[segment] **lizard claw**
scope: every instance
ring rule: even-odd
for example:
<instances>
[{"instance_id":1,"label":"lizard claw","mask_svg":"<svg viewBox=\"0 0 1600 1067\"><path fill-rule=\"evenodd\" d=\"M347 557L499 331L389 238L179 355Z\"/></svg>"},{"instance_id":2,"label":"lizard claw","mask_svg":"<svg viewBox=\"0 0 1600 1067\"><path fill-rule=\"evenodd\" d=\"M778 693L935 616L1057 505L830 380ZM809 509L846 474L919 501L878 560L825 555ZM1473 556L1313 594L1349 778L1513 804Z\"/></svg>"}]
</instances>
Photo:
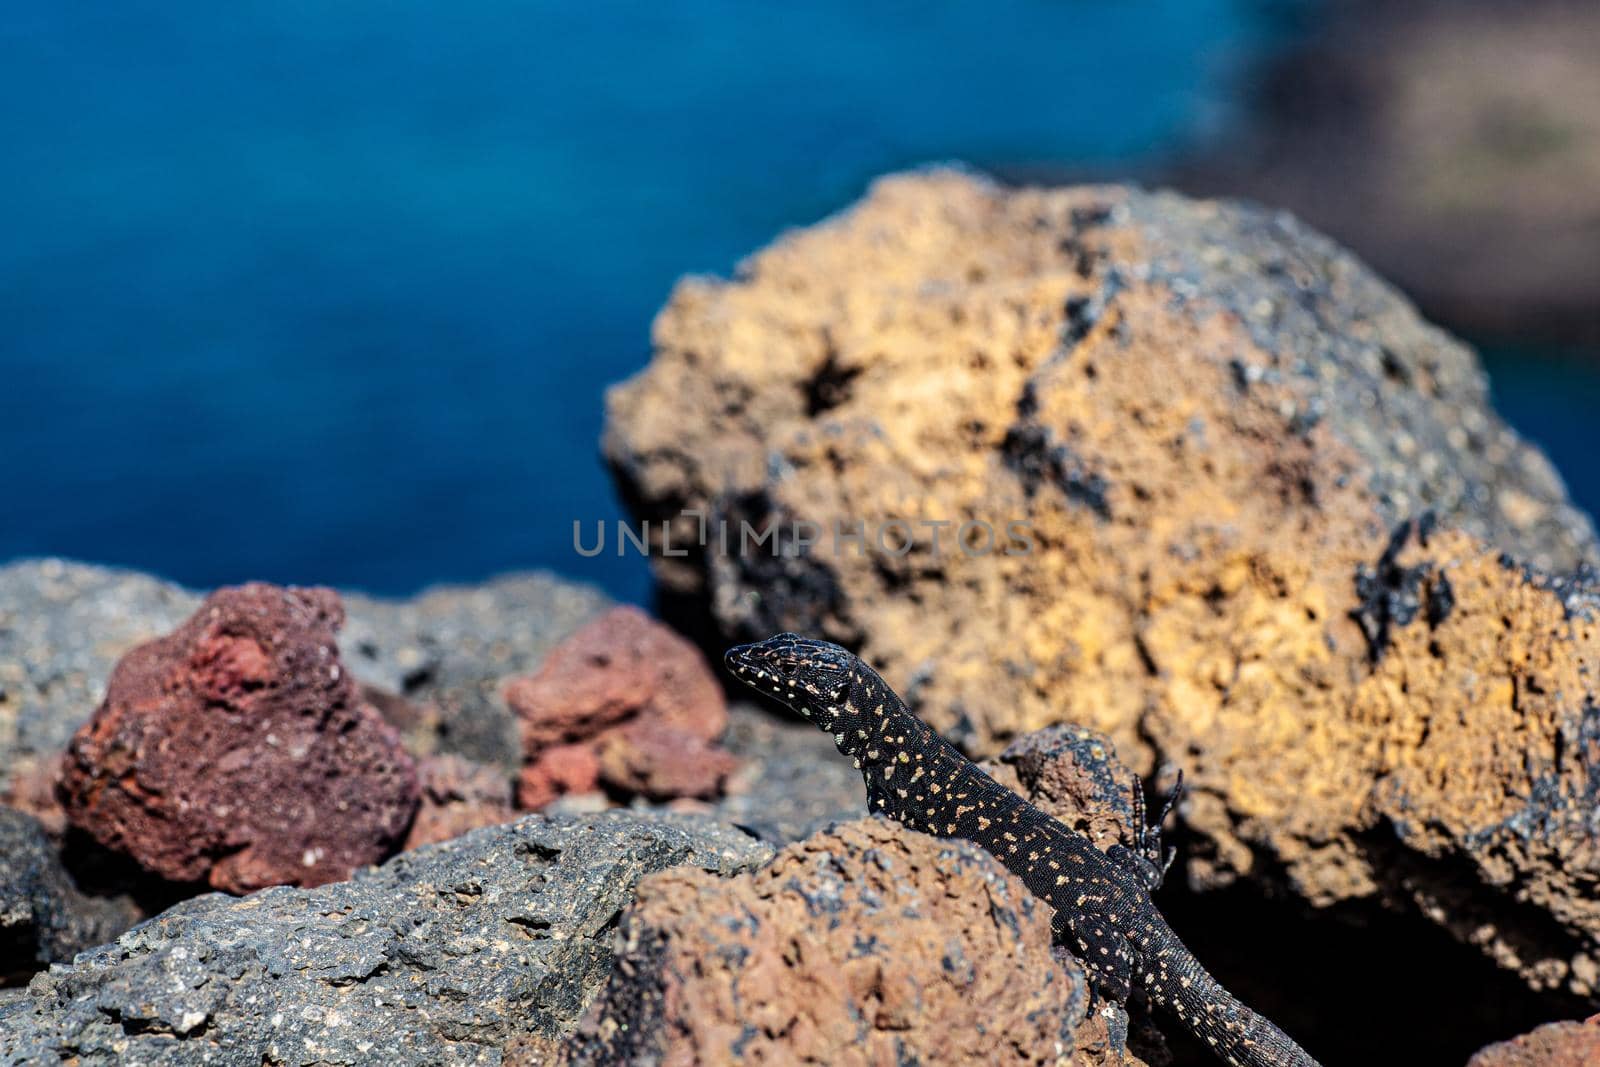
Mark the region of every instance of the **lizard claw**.
<instances>
[{"instance_id":1,"label":"lizard claw","mask_svg":"<svg viewBox=\"0 0 1600 1067\"><path fill-rule=\"evenodd\" d=\"M1159 850L1163 824L1180 802L1184 792L1184 781L1182 768L1177 771L1174 785L1165 797L1162 808L1152 827ZM1177 851L1175 847L1167 846L1158 860L1163 881L1176 858ZM1152 857L1153 861L1157 861L1157 857Z\"/></svg>"},{"instance_id":2,"label":"lizard claw","mask_svg":"<svg viewBox=\"0 0 1600 1067\"><path fill-rule=\"evenodd\" d=\"M1157 827L1161 826L1180 802L1184 792L1184 777L1181 768L1177 771L1174 785L1165 798L1161 812L1156 821Z\"/></svg>"}]
</instances>

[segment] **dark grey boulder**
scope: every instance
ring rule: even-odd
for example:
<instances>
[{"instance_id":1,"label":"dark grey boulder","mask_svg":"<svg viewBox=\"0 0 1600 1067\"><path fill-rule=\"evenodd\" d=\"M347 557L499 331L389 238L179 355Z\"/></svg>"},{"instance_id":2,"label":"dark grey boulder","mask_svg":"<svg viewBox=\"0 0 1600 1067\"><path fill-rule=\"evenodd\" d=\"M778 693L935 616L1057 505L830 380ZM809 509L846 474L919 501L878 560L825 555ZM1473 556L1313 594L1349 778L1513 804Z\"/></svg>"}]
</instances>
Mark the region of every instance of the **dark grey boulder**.
<instances>
[{"instance_id":1,"label":"dark grey boulder","mask_svg":"<svg viewBox=\"0 0 1600 1067\"><path fill-rule=\"evenodd\" d=\"M128 897L103 898L82 893L63 865L56 846L34 816L0 806L0 982L26 977L50 962L69 960L78 952L111 939L137 921L140 913Z\"/></svg>"},{"instance_id":2,"label":"dark grey boulder","mask_svg":"<svg viewBox=\"0 0 1600 1067\"><path fill-rule=\"evenodd\" d=\"M0 997L0 1063L173 1064L496 1064L510 1047L551 1041L570 1028L612 968L612 927L644 874L683 863L726 874L763 863L772 851L740 831L703 819L616 813L578 818L532 816L400 856L349 881L310 890L274 888L240 899L211 894L186 901L102 947L35 977L25 994Z\"/></svg>"}]
</instances>

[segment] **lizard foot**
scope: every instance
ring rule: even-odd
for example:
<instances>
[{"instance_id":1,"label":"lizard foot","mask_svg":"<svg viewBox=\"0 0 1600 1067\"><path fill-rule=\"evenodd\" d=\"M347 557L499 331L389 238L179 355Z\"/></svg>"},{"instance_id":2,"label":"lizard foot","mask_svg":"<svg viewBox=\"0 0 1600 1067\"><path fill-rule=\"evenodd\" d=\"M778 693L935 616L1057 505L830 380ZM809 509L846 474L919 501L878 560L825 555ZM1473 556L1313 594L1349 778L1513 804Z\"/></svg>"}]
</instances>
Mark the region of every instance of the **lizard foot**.
<instances>
[{"instance_id":1,"label":"lizard foot","mask_svg":"<svg viewBox=\"0 0 1600 1067\"><path fill-rule=\"evenodd\" d=\"M1176 849L1163 844L1162 825L1180 800L1183 790L1183 778L1180 770L1173 788L1166 797L1160 812L1154 820L1148 820L1143 785L1136 776L1132 781L1132 800L1135 849L1129 849L1119 844L1107 849L1107 856L1130 872L1151 892L1159 888L1176 857Z\"/></svg>"}]
</instances>

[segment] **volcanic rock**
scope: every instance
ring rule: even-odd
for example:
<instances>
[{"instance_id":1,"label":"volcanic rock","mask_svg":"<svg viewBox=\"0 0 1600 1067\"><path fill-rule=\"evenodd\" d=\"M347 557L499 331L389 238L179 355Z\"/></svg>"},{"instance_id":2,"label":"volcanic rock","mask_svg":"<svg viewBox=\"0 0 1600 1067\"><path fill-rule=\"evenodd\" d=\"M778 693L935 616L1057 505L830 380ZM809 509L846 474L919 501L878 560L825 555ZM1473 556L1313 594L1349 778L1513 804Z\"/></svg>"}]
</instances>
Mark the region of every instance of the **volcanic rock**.
<instances>
[{"instance_id":1,"label":"volcanic rock","mask_svg":"<svg viewBox=\"0 0 1600 1067\"><path fill-rule=\"evenodd\" d=\"M523 808L540 808L562 795L605 788L660 800L678 796L707 797L715 795L736 765L732 757L711 745L727 726L727 711L722 691L700 653L688 642L635 607L616 607L576 632L551 653L537 674L513 680L506 688L506 700L521 720L524 761L517 796Z\"/></svg>"},{"instance_id":2,"label":"volcanic rock","mask_svg":"<svg viewBox=\"0 0 1600 1067\"><path fill-rule=\"evenodd\" d=\"M966 174L939 171L882 180L859 206L752 256L732 281L685 280L655 324L652 365L608 396L607 453L636 515L673 544L709 547L652 561L669 594L698 603L729 642L792 629L853 644L935 726L977 756L1042 727L1071 720L1108 736L1135 771L1181 766L1189 783L1190 879L1203 889L1250 877L1314 906L1403 906L1483 950L1534 987L1600 997L1600 863L1592 817L1600 774L1600 638L1593 577L1553 578L1597 557L1595 535L1546 460L1495 417L1476 359L1341 249L1281 213L1114 187L1006 190ZM744 528L770 539L739 546Z\"/></svg>"},{"instance_id":3,"label":"volcanic rock","mask_svg":"<svg viewBox=\"0 0 1600 1067\"><path fill-rule=\"evenodd\" d=\"M79 951L111 940L143 917L127 897L102 898L82 893L62 863L54 843L35 817L0 807L0 985L15 978L26 978L48 963L71 959Z\"/></svg>"},{"instance_id":4,"label":"volcanic rock","mask_svg":"<svg viewBox=\"0 0 1600 1067\"><path fill-rule=\"evenodd\" d=\"M555 646L608 607L609 601L594 588L542 573L503 576L474 586L438 586L407 600L392 601L345 594L348 621L341 634L347 662L360 679L409 701L421 714L402 731L408 750L416 755L457 754L475 762L499 766L513 775L521 762L518 722L501 695L505 678L535 670Z\"/></svg>"},{"instance_id":5,"label":"volcanic rock","mask_svg":"<svg viewBox=\"0 0 1600 1067\"><path fill-rule=\"evenodd\" d=\"M72 735L104 698L106 680L120 657L139 644L174 629L198 607L198 597L178 587L141 574L47 559L12 563L0 568L0 802L35 814L58 831L66 822L53 795L62 751Z\"/></svg>"},{"instance_id":6,"label":"volcanic rock","mask_svg":"<svg viewBox=\"0 0 1600 1067\"><path fill-rule=\"evenodd\" d=\"M473 586L439 586L405 600L376 599L355 593L343 596L348 618L340 636L345 661L357 678L407 717L401 731L409 751L421 756L453 753L515 773L521 759L516 720L500 695L504 678L536 669L550 649L609 603L593 588L540 573L502 576ZM48 822L62 817L36 808L41 785L52 784L67 741L104 698L106 682L118 659L134 646L167 634L196 611L201 598L188 590L136 572L43 558L0 565L0 802L32 811Z\"/></svg>"},{"instance_id":7,"label":"volcanic rock","mask_svg":"<svg viewBox=\"0 0 1600 1067\"><path fill-rule=\"evenodd\" d=\"M125 655L110 676L105 701L70 743L57 792L70 821L111 849L129 854L145 868L173 881L207 880L213 887L239 893L277 884L317 885L347 878L356 867L380 860L399 846L417 805L415 769L394 731L360 697L338 654L335 633L344 618L337 594L323 589L285 589L259 583L217 591L172 635L140 646Z\"/></svg>"},{"instance_id":8,"label":"volcanic rock","mask_svg":"<svg viewBox=\"0 0 1600 1067\"><path fill-rule=\"evenodd\" d=\"M186 901L103 947L36 977L22 996L0 997L0 1063L137 1063L158 1067L212 1063L365 1065L378 1059L401 1067L498 1063L508 1051L547 1047L570 1029L611 968L614 921L642 875L681 863L729 874L764 861L772 852L743 834L704 820L612 814L581 819L531 817L402 854L379 868L362 869L353 880L312 889L276 887L239 900L213 893Z\"/></svg>"},{"instance_id":9,"label":"volcanic rock","mask_svg":"<svg viewBox=\"0 0 1600 1067\"><path fill-rule=\"evenodd\" d=\"M1025 736L1012 743L995 759L981 764L986 773L1045 812L1088 837L1102 851L1117 843L1134 849L1140 825L1134 805L1134 790L1143 790L1143 783L1118 757L1110 739L1091 730L1070 724L1061 724ZM1146 813L1147 822L1154 822L1157 811Z\"/></svg>"},{"instance_id":10,"label":"volcanic rock","mask_svg":"<svg viewBox=\"0 0 1600 1067\"><path fill-rule=\"evenodd\" d=\"M1600 1062L1600 1018L1592 1018L1583 1022L1566 1021L1547 1024L1519 1037L1484 1048L1469 1060L1468 1067L1587 1067Z\"/></svg>"},{"instance_id":11,"label":"volcanic rock","mask_svg":"<svg viewBox=\"0 0 1600 1067\"><path fill-rule=\"evenodd\" d=\"M515 816L510 778L498 768L477 764L455 755L429 757L419 761L420 803L404 845L407 850L457 837L469 831L511 821Z\"/></svg>"},{"instance_id":12,"label":"volcanic rock","mask_svg":"<svg viewBox=\"0 0 1600 1067\"><path fill-rule=\"evenodd\" d=\"M784 848L768 866L725 880L684 869L650 876L640 883L637 902L624 915L618 965L569 1050L570 1062L582 1064L643 1063L813 1062L834 1064L955 1063L1055 1064L1072 1055L1074 1030L1084 1017L1088 992L1081 969L1052 960L1050 911L982 849L965 841L942 841L869 818Z\"/></svg>"}]
</instances>

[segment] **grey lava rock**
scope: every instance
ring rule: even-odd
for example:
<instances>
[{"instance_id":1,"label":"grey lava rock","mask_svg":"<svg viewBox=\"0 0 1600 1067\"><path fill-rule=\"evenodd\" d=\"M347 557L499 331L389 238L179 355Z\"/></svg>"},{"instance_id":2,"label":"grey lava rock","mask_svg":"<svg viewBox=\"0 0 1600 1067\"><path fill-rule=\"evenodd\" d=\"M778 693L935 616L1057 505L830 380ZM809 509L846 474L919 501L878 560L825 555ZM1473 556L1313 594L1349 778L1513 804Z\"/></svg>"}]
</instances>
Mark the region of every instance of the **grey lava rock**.
<instances>
[{"instance_id":1,"label":"grey lava rock","mask_svg":"<svg viewBox=\"0 0 1600 1067\"><path fill-rule=\"evenodd\" d=\"M522 758L515 718L502 699L501 688L508 677L534 671L553 647L612 605L608 598L594 588L541 573L502 576L476 586L439 586L404 601L391 601L350 594L344 597L348 616L340 646L353 672L361 680L433 709L428 731L405 730L408 746L416 755L452 754L514 770Z\"/></svg>"},{"instance_id":2,"label":"grey lava rock","mask_svg":"<svg viewBox=\"0 0 1600 1067\"><path fill-rule=\"evenodd\" d=\"M103 698L108 677L119 658L135 646L173 630L195 611L201 598L180 587L143 574L48 559L23 561L0 567L0 798L9 798L13 787L37 774L46 774L77 728L90 717Z\"/></svg>"},{"instance_id":3,"label":"grey lava rock","mask_svg":"<svg viewBox=\"0 0 1600 1067\"><path fill-rule=\"evenodd\" d=\"M712 814L779 846L802 840L834 823L863 818L868 812L862 775L835 748L832 737L785 709L775 716L748 704L736 703L729 708L729 727L722 744L741 760L741 767L728 784L728 795L712 804Z\"/></svg>"},{"instance_id":4,"label":"grey lava rock","mask_svg":"<svg viewBox=\"0 0 1600 1067\"><path fill-rule=\"evenodd\" d=\"M612 968L612 927L642 875L684 863L727 875L765 863L772 851L738 830L694 818L614 814L581 818L533 816L403 855L348 882L313 889L273 888L239 900L211 893L180 904L108 945L35 977L25 996L0 997L0 1063L138 1063L148 1065L257 1064L498 1064L507 1049L547 1043L570 1029Z\"/></svg>"},{"instance_id":5,"label":"grey lava rock","mask_svg":"<svg viewBox=\"0 0 1600 1067\"><path fill-rule=\"evenodd\" d=\"M45 964L71 959L78 951L111 940L141 917L134 903L126 897L102 898L81 893L61 861L54 843L34 816L0 807L0 982L31 974Z\"/></svg>"}]
</instances>

